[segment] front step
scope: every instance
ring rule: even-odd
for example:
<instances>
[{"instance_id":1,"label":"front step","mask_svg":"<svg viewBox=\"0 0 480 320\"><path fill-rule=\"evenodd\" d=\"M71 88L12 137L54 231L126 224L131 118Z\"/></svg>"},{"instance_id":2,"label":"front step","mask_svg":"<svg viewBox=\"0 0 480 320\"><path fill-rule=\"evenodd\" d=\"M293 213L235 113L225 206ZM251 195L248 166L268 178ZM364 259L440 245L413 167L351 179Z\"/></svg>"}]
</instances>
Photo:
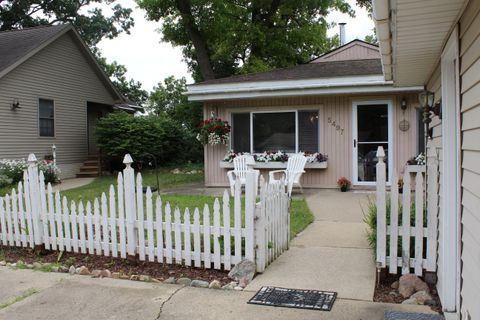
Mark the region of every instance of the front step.
<instances>
[{"instance_id":1,"label":"front step","mask_svg":"<svg viewBox=\"0 0 480 320\"><path fill-rule=\"evenodd\" d=\"M79 178L90 177L98 177L100 172L99 160L97 155L88 155L87 160L84 161L83 165L79 168L79 172L75 176Z\"/></svg>"}]
</instances>

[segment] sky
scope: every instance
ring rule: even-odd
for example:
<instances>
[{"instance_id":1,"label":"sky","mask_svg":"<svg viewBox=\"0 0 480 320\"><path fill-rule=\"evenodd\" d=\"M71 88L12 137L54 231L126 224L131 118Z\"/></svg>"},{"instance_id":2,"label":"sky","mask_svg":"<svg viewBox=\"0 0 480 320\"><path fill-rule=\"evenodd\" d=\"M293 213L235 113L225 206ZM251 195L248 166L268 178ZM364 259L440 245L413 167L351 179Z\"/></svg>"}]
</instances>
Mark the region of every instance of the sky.
<instances>
[{"instance_id":1,"label":"sky","mask_svg":"<svg viewBox=\"0 0 480 320\"><path fill-rule=\"evenodd\" d=\"M134 0L117 0L122 6L134 9L132 14L136 25L130 29L130 34L123 33L113 39L103 39L98 46L108 61L115 61L126 66L128 71L126 76L141 82L144 89L149 91L165 78L172 75L177 78L185 77L188 83L193 82L179 47L173 47L170 43L161 42L161 35L158 30L160 23L149 21L145 18L145 12L137 6ZM347 0L355 10L357 17L353 18L339 12L331 12L327 18L329 22L346 22L346 42L358 38L364 40L366 35L373 33L374 22L368 17L366 10L360 8L355 5L355 0ZM328 37L339 33L338 26L328 31Z\"/></svg>"}]
</instances>

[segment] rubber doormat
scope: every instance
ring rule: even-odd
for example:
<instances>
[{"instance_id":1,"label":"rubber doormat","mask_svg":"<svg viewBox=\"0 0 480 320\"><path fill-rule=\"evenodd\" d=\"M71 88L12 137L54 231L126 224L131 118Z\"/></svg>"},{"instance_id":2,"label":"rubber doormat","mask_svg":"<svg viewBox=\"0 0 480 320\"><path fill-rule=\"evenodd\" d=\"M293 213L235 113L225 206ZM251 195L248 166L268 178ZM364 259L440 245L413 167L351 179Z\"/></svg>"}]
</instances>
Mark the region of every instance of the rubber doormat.
<instances>
[{"instance_id":1,"label":"rubber doormat","mask_svg":"<svg viewBox=\"0 0 480 320\"><path fill-rule=\"evenodd\" d=\"M440 315L434 314L430 314L410 313L394 311L387 311L386 310L384 319L387 320L444 320L444 317Z\"/></svg>"},{"instance_id":2,"label":"rubber doormat","mask_svg":"<svg viewBox=\"0 0 480 320\"><path fill-rule=\"evenodd\" d=\"M276 287L263 287L255 294L256 295L247 302L250 304L256 304L258 305L273 306L316 310L325 311L331 311L333 304L335 301L337 294L336 292L330 292L314 290L291 289Z\"/></svg>"}]
</instances>

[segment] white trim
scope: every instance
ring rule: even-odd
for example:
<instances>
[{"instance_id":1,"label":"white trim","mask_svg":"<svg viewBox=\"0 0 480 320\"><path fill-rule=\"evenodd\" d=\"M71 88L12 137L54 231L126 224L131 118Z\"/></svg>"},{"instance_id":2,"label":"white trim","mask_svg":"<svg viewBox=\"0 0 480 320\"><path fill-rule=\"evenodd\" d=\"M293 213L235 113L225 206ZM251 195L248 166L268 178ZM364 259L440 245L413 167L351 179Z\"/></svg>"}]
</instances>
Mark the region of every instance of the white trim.
<instances>
[{"instance_id":1,"label":"white trim","mask_svg":"<svg viewBox=\"0 0 480 320\"><path fill-rule=\"evenodd\" d=\"M455 27L442 53L441 59L442 111L443 116L442 123L442 159L442 217L443 221L441 230L443 243L441 256L442 262L442 288L440 296L444 311L459 313L460 293L460 254L461 250L460 227L460 155L460 145L459 70L458 28Z\"/></svg>"},{"instance_id":2,"label":"white trim","mask_svg":"<svg viewBox=\"0 0 480 320\"><path fill-rule=\"evenodd\" d=\"M393 162L394 158L393 129L393 103L391 99L387 100L369 100L371 101L358 100L352 101L352 173L353 175L352 180L354 185L365 186L371 186L375 185L375 181L370 182L358 181L358 144L359 146L358 137L358 128L357 124L358 120L358 105L387 105L388 115L388 142L387 140L388 148L388 170L387 185L390 181L394 166ZM381 143L386 143L382 141Z\"/></svg>"},{"instance_id":3,"label":"white trim","mask_svg":"<svg viewBox=\"0 0 480 320\"><path fill-rule=\"evenodd\" d=\"M383 80L383 75L376 76L363 76L341 77L293 80L271 81L248 81L240 83L214 84L200 84L188 86L186 94L190 101L200 101L268 97L318 95L364 93L406 92L423 90L423 86L405 87L394 87L392 82Z\"/></svg>"}]
</instances>

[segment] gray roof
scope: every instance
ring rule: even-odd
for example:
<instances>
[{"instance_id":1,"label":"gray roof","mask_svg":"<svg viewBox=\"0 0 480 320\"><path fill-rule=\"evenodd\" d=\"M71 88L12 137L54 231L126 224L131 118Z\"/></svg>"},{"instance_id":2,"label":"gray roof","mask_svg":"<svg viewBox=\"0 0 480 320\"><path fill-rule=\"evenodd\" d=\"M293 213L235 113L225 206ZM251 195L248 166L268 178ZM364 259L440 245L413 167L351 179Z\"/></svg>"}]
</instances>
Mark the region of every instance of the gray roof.
<instances>
[{"instance_id":1,"label":"gray roof","mask_svg":"<svg viewBox=\"0 0 480 320\"><path fill-rule=\"evenodd\" d=\"M271 71L234 76L223 78L210 80L198 83L199 85L238 83L250 81L254 82L263 81L273 81L292 80L336 77L349 76L378 75L383 75L381 61L380 59L365 59L361 60L335 61L313 63L309 63L287 68L271 70Z\"/></svg>"},{"instance_id":2,"label":"gray roof","mask_svg":"<svg viewBox=\"0 0 480 320\"><path fill-rule=\"evenodd\" d=\"M62 33L70 25L66 24L64 25L48 26L44 26L7 31L0 32L0 72L12 65L30 52L34 50L47 41L58 34Z\"/></svg>"}]
</instances>

